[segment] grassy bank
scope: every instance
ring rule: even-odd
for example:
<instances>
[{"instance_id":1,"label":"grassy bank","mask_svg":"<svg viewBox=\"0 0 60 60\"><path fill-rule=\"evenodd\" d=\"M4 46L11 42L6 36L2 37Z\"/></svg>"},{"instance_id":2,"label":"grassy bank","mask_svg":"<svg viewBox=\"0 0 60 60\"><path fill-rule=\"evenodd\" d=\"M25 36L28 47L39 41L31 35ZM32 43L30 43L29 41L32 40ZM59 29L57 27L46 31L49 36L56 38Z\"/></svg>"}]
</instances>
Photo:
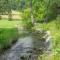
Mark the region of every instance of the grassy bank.
<instances>
[{"instance_id":1,"label":"grassy bank","mask_svg":"<svg viewBox=\"0 0 60 60\"><path fill-rule=\"evenodd\" d=\"M53 44L53 49L58 53L60 53L60 25L59 27L60 24L56 23L56 21L51 21L53 22L50 22L46 24L45 23L43 24L39 24L37 25L37 29L38 27L38 25L40 26L39 27L45 29L45 30L49 30L51 33ZM59 50L59 51L58 52L58 50Z\"/></svg>"},{"instance_id":2,"label":"grassy bank","mask_svg":"<svg viewBox=\"0 0 60 60\"><path fill-rule=\"evenodd\" d=\"M60 60L60 54L50 55L45 54L40 56L39 56L38 60Z\"/></svg>"},{"instance_id":3,"label":"grassy bank","mask_svg":"<svg viewBox=\"0 0 60 60\"><path fill-rule=\"evenodd\" d=\"M17 24L21 23L19 22L21 21L17 22L19 21L10 21L4 20L0 20L0 50L4 48L4 49L12 45L13 42L16 41L17 37L18 37Z\"/></svg>"},{"instance_id":4,"label":"grassy bank","mask_svg":"<svg viewBox=\"0 0 60 60\"><path fill-rule=\"evenodd\" d=\"M51 55L51 56L42 56L42 58L44 58L43 60L60 60L60 22L59 21L60 20L60 17L57 17L55 20L52 20L51 22L48 22L48 23L41 23L41 24L37 24L37 26L35 26L35 28L42 28L42 29L49 30L51 32L51 36L52 36L52 43L53 43L53 52L54 52L54 55ZM40 59L37 59L40 60ZM40 57L39 58L40 58Z\"/></svg>"},{"instance_id":5,"label":"grassy bank","mask_svg":"<svg viewBox=\"0 0 60 60\"><path fill-rule=\"evenodd\" d=\"M15 28L0 28L0 48L6 48L12 44L12 42L16 40L18 36L17 29Z\"/></svg>"}]
</instances>

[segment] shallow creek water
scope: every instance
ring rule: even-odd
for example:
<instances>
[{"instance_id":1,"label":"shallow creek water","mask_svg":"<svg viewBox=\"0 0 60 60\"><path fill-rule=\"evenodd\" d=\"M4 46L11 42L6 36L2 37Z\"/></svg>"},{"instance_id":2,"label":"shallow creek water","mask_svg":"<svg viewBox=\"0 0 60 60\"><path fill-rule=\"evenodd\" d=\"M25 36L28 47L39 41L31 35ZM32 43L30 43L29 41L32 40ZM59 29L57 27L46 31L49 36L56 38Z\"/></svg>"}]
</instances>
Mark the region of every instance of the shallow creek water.
<instances>
[{"instance_id":1,"label":"shallow creek water","mask_svg":"<svg viewBox=\"0 0 60 60\"><path fill-rule=\"evenodd\" d=\"M43 45L44 43L42 43L38 41L35 41L33 40L32 36L27 36L22 38L19 38L18 41L9 50L5 51L5 53L0 56L0 60L24 60L24 59L21 59L21 56L26 54L27 52L28 51L31 50L33 47L37 47L37 49L40 47L40 45L42 44L44 48L45 47L45 45ZM33 58L32 59L25 59L25 60L33 60ZM39 43L38 42L39 42ZM36 45L36 46L35 45ZM37 46L38 45L38 46Z\"/></svg>"}]
</instances>

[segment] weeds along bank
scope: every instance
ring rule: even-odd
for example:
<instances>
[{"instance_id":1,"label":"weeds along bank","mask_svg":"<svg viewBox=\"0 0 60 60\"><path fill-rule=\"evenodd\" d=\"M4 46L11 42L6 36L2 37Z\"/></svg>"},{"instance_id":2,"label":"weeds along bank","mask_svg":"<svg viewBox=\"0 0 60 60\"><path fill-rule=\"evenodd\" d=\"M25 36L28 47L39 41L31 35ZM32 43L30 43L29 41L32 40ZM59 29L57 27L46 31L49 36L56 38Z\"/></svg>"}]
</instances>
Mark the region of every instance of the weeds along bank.
<instances>
[{"instance_id":1,"label":"weeds along bank","mask_svg":"<svg viewBox=\"0 0 60 60\"><path fill-rule=\"evenodd\" d=\"M11 46L11 45L15 40L16 42L16 40L18 36L18 32L16 27L15 27L17 23L15 20L15 22L13 21L6 21L8 20L4 21L6 20L1 20L0 23L0 50L4 48L4 49L10 46Z\"/></svg>"},{"instance_id":2,"label":"weeds along bank","mask_svg":"<svg viewBox=\"0 0 60 60\"><path fill-rule=\"evenodd\" d=\"M57 17L56 19L52 21L47 23L48 24L44 23L42 25L42 23L37 25L36 27L42 28L50 31L52 36L53 49L53 53L55 54L48 55L44 54L44 55L38 57L38 60L42 59L43 60L60 60L60 20L59 22L60 18L60 17Z\"/></svg>"},{"instance_id":3,"label":"weeds along bank","mask_svg":"<svg viewBox=\"0 0 60 60\"><path fill-rule=\"evenodd\" d=\"M15 28L0 28L0 50L4 48L6 48L10 46L11 46L12 43L17 40L18 34L17 29Z\"/></svg>"}]
</instances>

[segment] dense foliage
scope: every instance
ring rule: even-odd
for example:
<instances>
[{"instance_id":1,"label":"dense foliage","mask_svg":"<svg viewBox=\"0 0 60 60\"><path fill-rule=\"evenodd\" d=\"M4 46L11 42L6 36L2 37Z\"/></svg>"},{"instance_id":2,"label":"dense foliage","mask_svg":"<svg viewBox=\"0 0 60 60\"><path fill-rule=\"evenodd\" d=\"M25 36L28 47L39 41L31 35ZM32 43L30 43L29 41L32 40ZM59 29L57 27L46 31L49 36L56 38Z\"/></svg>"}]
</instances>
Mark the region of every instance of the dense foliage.
<instances>
[{"instance_id":1,"label":"dense foliage","mask_svg":"<svg viewBox=\"0 0 60 60\"><path fill-rule=\"evenodd\" d=\"M60 2L59 0L52 0L54 1L50 0L0 0L0 14L8 14L9 16L9 18L11 18L11 14L12 10L17 10L15 11L19 10L17 11L22 11L24 16L24 19L28 19L32 17L30 17L31 15L32 14L35 19L35 20L39 21L44 20L48 20L50 18L56 17L57 13L57 10L59 10ZM52 17L52 15L53 15L53 16Z\"/></svg>"}]
</instances>

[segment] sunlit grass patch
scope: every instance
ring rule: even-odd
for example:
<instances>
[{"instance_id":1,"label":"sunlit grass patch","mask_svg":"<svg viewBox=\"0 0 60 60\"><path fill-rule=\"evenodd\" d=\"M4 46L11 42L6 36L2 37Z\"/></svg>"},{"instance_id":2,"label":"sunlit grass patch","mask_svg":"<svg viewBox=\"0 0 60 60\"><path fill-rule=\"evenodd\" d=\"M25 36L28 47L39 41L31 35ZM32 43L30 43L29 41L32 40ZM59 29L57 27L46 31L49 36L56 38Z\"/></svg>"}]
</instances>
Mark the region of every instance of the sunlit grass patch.
<instances>
[{"instance_id":1,"label":"sunlit grass patch","mask_svg":"<svg viewBox=\"0 0 60 60\"><path fill-rule=\"evenodd\" d=\"M22 24L22 22L20 21L12 21L4 20L0 20L0 28L16 28L17 26Z\"/></svg>"}]
</instances>

